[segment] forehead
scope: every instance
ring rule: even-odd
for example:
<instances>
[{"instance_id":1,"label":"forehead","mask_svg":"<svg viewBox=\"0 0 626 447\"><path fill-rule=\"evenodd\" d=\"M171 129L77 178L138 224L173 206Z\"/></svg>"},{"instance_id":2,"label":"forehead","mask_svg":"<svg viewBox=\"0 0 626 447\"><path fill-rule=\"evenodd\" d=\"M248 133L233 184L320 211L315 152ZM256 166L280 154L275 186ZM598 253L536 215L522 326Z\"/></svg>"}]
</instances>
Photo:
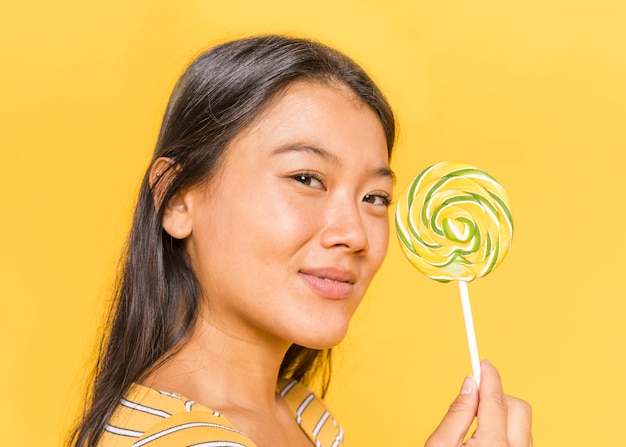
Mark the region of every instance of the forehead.
<instances>
[{"instance_id":1,"label":"forehead","mask_svg":"<svg viewBox=\"0 0 626 447\"><path fill-rule=\"evenodd\" d=\"M253 121L234 139L233 143L246 138L253 134L257 136L272 136L277 140L301 137L316 140L324 140L328 143L342 136L347 140L353 138L356 145L360 134L367 134L374 139L369 140L371 146L380 146L381 140L384 145L385 157L388 158L387 147L384 128L377 113L360 99L350 88L340 82L332 82L301 80L292 83L273 97Z\"/></svg>"}]
</instances>

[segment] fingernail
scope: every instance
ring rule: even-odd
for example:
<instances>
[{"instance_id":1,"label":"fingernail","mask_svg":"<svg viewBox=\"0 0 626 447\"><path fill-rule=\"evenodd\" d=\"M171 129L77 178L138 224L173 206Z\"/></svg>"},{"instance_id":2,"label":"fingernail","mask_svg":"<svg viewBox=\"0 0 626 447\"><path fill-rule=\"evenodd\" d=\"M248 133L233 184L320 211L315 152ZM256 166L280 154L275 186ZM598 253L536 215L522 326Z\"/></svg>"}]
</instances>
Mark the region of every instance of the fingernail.
<instances>
[{"instance_id":1,"label":"fingernail","mask_svg":"<svg viewBox=\"0 0 626 447\"><path fill-rule=\"evenodd\" d=\"M469 394L472 392L474 385L474 380L471 376L467 376L464 381L461 389L460 394L463 395Z\"/></svg>"}]
</instances>

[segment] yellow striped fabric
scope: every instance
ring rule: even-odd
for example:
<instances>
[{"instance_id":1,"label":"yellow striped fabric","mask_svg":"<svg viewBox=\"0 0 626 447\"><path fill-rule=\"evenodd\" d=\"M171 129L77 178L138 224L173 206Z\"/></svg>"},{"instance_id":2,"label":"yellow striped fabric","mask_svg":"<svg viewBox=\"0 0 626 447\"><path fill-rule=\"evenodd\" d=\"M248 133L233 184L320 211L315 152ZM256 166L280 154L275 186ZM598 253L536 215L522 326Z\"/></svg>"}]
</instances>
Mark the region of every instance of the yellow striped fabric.
<instances>
[{"instance_id":1,"label":"yellow striped fabric","mask_svg":"<svg viewBox=\"0 0 626 447\"><path fill-rule=\"evenodd\" d=\"M198 404L179 395L161 391L135 384L121 401L106 427L97 447L181 447L185 446L204 447L255 447L255 445L245 434L238 430L220 413ZM280 382L278 391L288 403L299 426L316 447L338 447L343 445L344 431L329 412L322 400L307 388L294 380Z\"/></svg>"}]
</instances>

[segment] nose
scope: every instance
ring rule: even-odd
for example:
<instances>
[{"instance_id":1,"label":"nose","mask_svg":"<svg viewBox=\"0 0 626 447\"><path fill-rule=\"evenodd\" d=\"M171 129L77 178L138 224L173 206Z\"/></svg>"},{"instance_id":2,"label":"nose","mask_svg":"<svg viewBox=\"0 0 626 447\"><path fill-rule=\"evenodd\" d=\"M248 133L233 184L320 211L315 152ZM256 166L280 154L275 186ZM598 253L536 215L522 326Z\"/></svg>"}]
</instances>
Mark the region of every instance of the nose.
<instances>
[{"instance_id":1,"label":"nose","mask_svg":"<svg viewBox=\"0 0 626 447\"><path fill-rule=\"evenodd\" d=\"M359 204L353 202L345 201L337 201L326 210L326 217L325 224L320 237L322 246L326 248L339 247L344 247L355 253L366 253L369 249L368 235L361 215L359 212Z\"/></svg>"}]
</instances>

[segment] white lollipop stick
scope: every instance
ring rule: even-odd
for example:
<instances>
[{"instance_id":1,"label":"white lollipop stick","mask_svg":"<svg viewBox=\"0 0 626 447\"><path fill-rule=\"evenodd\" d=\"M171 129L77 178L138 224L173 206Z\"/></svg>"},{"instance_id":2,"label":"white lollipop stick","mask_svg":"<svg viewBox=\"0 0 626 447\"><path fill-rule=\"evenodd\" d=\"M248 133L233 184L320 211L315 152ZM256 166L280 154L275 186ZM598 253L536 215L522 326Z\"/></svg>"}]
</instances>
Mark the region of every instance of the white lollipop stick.
<instances>
[{"instance_id":1,"label":"white lollipop stick","mask_svg":"<svg viewBox=\"0 0 626 447\"><path fill-rule=\"evenodd\" d=\"M474 379L477 385L480 386L480 364L474 327L468 291L467 281L459 280L459 287L466 330Z\"/></svg>"}]
</instances>

